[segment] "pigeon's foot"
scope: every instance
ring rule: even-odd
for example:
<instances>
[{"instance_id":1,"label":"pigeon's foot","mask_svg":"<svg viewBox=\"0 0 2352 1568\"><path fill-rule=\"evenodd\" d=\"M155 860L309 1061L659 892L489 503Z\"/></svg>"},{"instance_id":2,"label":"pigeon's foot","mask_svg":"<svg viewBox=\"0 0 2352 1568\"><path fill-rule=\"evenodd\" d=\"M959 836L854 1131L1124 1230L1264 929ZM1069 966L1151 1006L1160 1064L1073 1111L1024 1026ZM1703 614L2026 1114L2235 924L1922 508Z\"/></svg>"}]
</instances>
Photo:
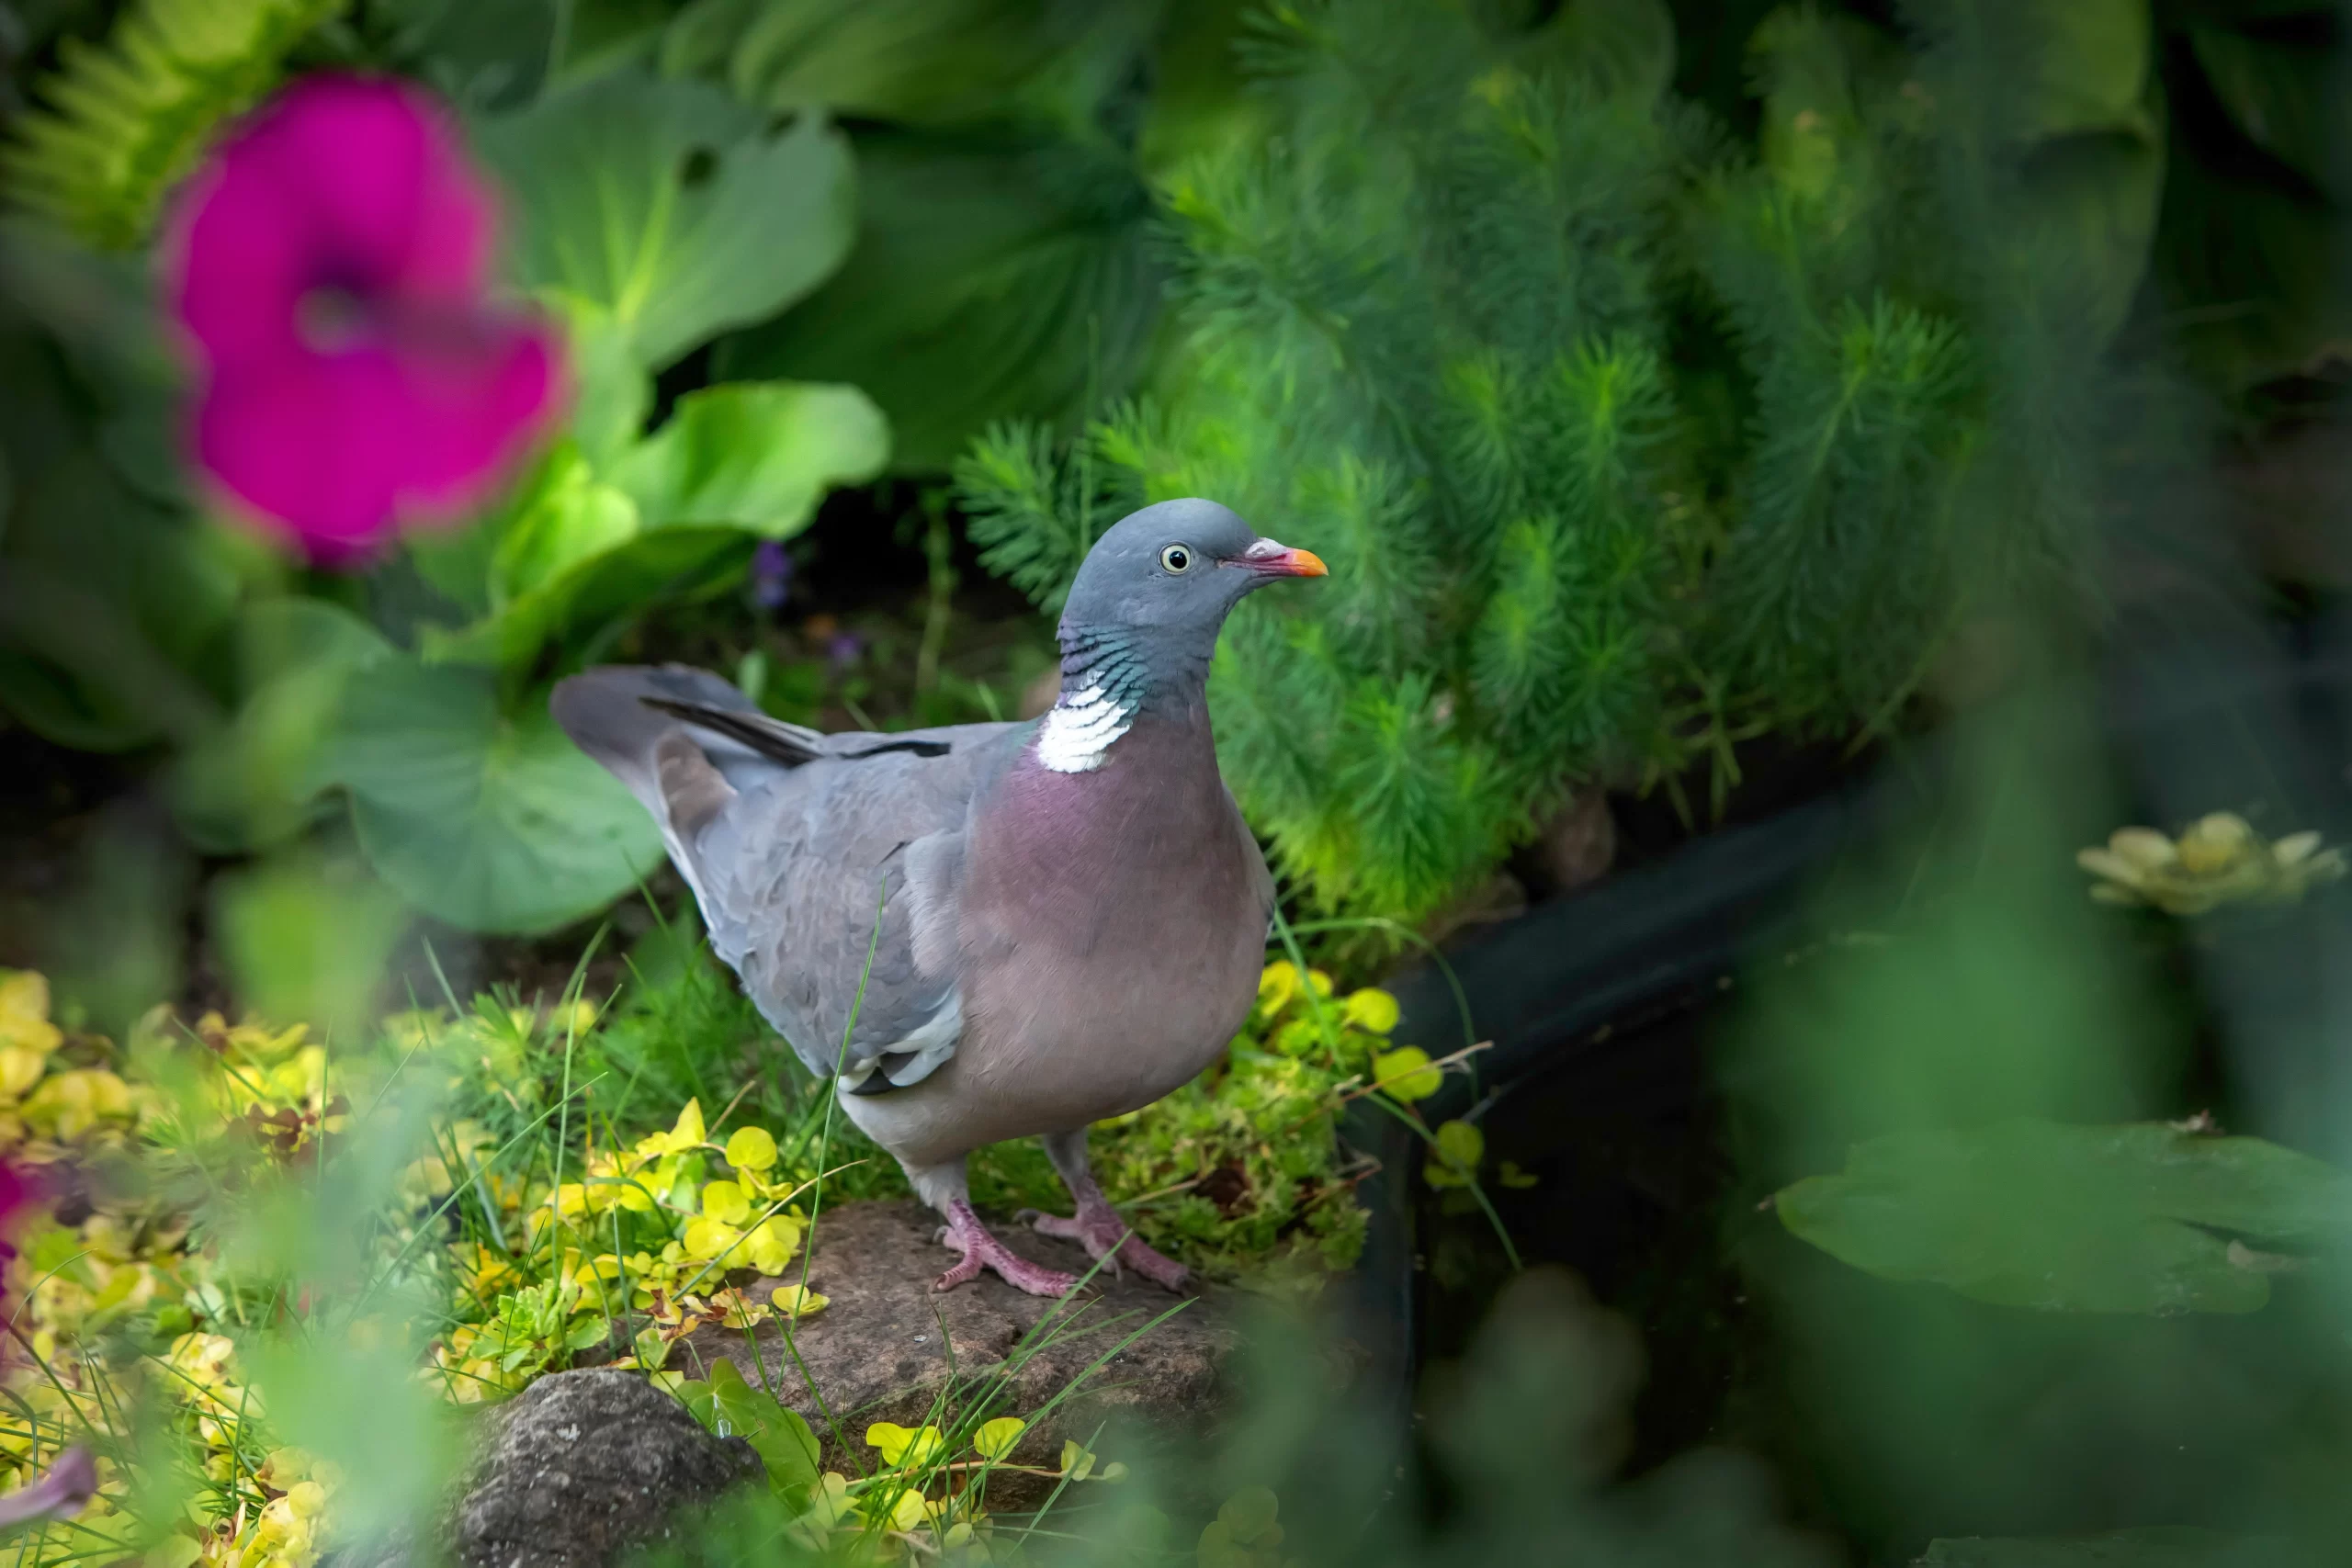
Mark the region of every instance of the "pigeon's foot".
<instances>
[{"instance_id":1,"label":"pigeon's foot","mask_svg":"<svg viewBox=\"0 0 2352 1568\"><path fill-rule=\"evenodd\" d=\"M1076 1216L1065 1217L1024 1210L1019 1216L1042 1235L1078 1241L1092 1259L1110 1258L1106 1266L1114 1274L1125 1268L1171 1291L1181 1291L1189 1280L1189 1269L1148 1247L1106 1202L1099 1199L1080 1201Z\"/></svg>"},{"instance_id":2,"label":"pigeon's foot","mask_svg":"<svg viewBox=\"0 0 2352 1568\"><path fill-rule=\"evenodd\" d=\"M933 1287L935 1292L948 1291L977 1278L983 1268L992 1270L1014 1288L1034 1295L1055 1297L1066 1295L1079 1285L1077 1277L1027 1260L1010 1250L984 1226L967 1202L958 1201L949 1205L949 1225L941 1232L939 1239L962 1253L958 1262L938 1277Z\"/></svg>"}]
</instances>

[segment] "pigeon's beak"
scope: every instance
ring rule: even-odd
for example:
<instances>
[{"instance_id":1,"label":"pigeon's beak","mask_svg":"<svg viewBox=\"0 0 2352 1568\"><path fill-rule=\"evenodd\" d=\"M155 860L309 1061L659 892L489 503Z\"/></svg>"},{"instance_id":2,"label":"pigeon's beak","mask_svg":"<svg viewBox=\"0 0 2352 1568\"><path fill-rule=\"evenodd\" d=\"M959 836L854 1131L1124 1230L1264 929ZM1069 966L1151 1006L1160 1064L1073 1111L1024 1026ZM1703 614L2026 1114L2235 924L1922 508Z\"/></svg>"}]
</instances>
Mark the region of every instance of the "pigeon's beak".
<instances>
[{"instance_id":1,"label":"pigeon's beak","mask_svg":"<svg viewBox=\"0 0 2352 1568\"><path fill-rule=\"evenodd\" d=\"M1283 577L1319 577L1328 575L1328 569L1322 559L1311 551L1285 547L1272 540L1261 538L1243 553L1238 563L1262 575Z\"/></svg>"}]
</instances>

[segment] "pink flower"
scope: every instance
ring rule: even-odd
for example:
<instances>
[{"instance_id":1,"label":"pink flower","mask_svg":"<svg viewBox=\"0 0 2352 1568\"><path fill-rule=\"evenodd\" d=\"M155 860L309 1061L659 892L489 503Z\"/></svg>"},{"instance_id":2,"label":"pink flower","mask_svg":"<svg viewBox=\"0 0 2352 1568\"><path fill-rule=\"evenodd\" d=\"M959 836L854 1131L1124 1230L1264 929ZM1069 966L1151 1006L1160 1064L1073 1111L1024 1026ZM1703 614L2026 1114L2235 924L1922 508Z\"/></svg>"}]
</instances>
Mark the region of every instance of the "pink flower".
<instances>
[{"instance_id":1,"label":"pink flower","mask_svg":"<svg viewBox=\"0 0 2352 1568\"><path fill-rule=\"evenodd\" d=\"M184 191L164 251L170 302L198 358L201 384L188 434L196 463L266 525L291 536L314 559L333 563L364 558L403 524L450 520L484 497L557 412L560 349L544 326L487 302L495 218L491 192L467 162L451 124L420 91L399 82L323 74L292 85L223 143Z\"/></svg>"},{"instance_id":2,"label":"pink flower","mask_svg":"<svg viewBox=\"0 0 2352 1568\"><path fill-rule=\"evenodd\" d=\"M4 1161L0 1161L0 1286L4 1286L6 1266L17 1256L8 1240L20 1212L30 1208L40 1196L37 1187L29 1179ZM5 1301L5 1294L0 1292L0 1301Z\"/></svg>"}]
</instances>

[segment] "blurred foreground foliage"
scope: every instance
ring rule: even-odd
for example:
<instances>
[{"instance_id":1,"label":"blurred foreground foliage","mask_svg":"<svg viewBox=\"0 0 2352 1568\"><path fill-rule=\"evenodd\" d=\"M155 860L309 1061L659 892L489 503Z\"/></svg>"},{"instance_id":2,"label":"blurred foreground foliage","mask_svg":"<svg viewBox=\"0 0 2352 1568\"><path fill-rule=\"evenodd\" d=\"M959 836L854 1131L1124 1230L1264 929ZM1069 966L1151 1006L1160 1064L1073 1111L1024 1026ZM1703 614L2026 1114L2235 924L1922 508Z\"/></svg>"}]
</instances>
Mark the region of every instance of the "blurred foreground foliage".
<instances>
[{"instance_id":1,"label":"blurred foreground foliage","mask_svg":"<svg viewBox=\"0 0 2352 1568\"><path fill-rule=\"evenodd\" d=\"M798 1456L807 1424L725 1378L683 1342L706 1324L733 1334L827 1310L804 1261L823 1204L904 1190L811 1086L767 1069L763 1032L741 997L698 953L649 976L605 1015L578 998L536 1008L485 995L466 1010L409 1010L335 1044L306 1028L149 1014L121 1043L55 1021L41 976L0 973L0 1144L47 1200L6 1277L19 1328L6 1359L6 1483L27 1482L69 1442L99 1448L104 1499L73 1526L40 1538L37 1562L150 1552L152 1561L309 1568L348 1517L344 1461L303 1450L278 1420L270 1367L300 1343L324 1359L306 1378L362 1347L408 1362L403 1381L458 1406L503 1399L546 1372L582 1363L641 1369L698 1410L768 1409L800 1532L978 1526L984 1488L924 1498L967 1442L999 1461L1013 1446L987 1401L874 1478L823 1478ZM1363 1220L1334 1118L1367 1084L1396 1007L1383 992L1330 998L1328 976L1271 966L1251 1024L1211 1077L1115 1127L1100 1174L1147 1235L1208 1274L1301 1301L1361 1246ZM982 1157L980 1183L1045 1205L1061 1201L1052 1179L1011 1152ZM336 1269L322 1275L319 1227L347 1224ZM1071 1454L1063 1470L1088 1480L1092 1459Z\"/></svg>"}]
</instances>

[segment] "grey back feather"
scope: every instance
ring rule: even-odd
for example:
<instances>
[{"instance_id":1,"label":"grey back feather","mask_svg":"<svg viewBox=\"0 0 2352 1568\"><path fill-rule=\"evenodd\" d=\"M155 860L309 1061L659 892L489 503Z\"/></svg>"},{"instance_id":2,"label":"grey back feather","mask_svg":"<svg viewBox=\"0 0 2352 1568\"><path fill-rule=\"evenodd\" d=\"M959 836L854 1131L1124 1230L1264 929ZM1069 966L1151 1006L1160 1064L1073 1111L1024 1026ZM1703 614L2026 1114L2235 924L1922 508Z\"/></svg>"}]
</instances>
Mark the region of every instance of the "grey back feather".
<instances>
[{"instance_id":1,"label":"grey back feather","mask_svg":"<svg viewBox=\"0 0 2352 1568\"><path fill-rule=\"evenodd\" d=\"M628 785L662 826L673 859L696 896L714 951L740 975L752 1000L812 1071L871 1089L918 1081L953 1053L962 1024L955 935L965 829L974 798L1018 751L1035 724L981 724L892 734L825 735L770 718L725 681L681 667L594 670L560 683L550 709L578 745Z\"/></svg>"}]
</instances>

